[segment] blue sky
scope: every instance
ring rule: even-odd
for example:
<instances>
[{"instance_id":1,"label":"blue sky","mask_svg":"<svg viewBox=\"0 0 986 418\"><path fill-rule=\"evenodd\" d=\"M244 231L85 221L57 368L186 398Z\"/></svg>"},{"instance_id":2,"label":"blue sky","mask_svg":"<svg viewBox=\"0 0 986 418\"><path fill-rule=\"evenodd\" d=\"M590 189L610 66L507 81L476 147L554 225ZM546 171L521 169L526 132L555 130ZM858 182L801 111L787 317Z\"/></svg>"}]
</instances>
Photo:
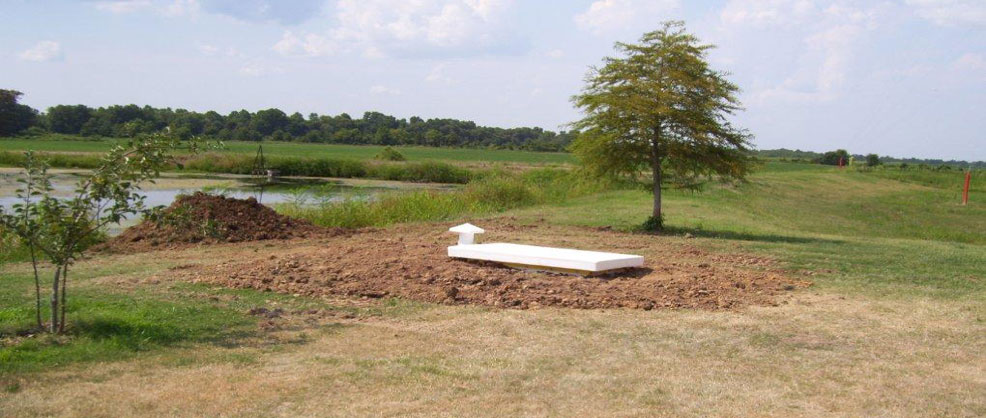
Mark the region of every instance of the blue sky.
<instances>
[{"instance_id":1,"label":"blue sky","mask_svg":"<svg viewBox=\"0 0 986 418\"><path fill-rule=\"evenodd\" d=\"M92 106L132 103L221 112L277 107L289 112L359 115L372 109L402 117L452 117L495 126L541 126L552 130L580 117L568 99L580 89L587 69L612 53L613 41L631 41L668 19L683 19L702 40L718 45L709 60L742 87L745 109L734 121L753 132L758 148L845 149L858 153L986 161L986 0L949 0L842 1L834 0L730 0L708 1L664 0L393 0L191 0L51 1L0 0L0 63L0 87L24 91L23 103L42 109L55 104L83 103Z\"/></svg>"}]
</instances>

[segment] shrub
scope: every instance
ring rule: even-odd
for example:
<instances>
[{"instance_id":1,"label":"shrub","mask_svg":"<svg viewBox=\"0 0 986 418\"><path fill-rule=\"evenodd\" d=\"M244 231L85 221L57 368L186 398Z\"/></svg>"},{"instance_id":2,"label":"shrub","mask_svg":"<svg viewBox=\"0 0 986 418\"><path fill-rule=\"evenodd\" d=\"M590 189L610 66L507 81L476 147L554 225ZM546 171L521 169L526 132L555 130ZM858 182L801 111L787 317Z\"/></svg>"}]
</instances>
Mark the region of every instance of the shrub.
<instances>
[{"instance_id":1,"label":"shrub","mask_svg":"<svg viewBox=\"0 0 986 418\"><path fill-rule=\"evenodd\" d=\"M464 184L469 182L473 177L473 173L467 169L462 168L446 163L427 161L426 162L393 164L382 164L371 166L367 177L389 180L412 182L447 183Z\"/></svg>"},{"instance_id":2,"label":"shrub","mask_svg":"<svg viewBox=\"0 0 986 418\"><path fill-rule=\"evenodd\" d=\"M821 156L816 159L815 162L825 165L839 165L840 158L843 162L843 164L848 165L849 161L849 153L845 150L839 149L835 151L830 151L825 153Z\"/></svg>"},{"instance_id":3,"label":"shrub","mask_svg":"<svg viewBox=\"0 0 986 418\"><path fill-rule=\"evenodd\" d=\"M375 157L375 159L387 161L406 161L406 157L401 153L393 148L389 146L387 146L378 153Z\"/></svg>"},{"instance_id":4,"label":"shrub","mask_svg":"<svg viewBox=\"0 0 986 418\"><path fill-rule=\"evenodd\" d=\"M869 167L875 167L881 164L881 162L878 155L876 154L867 154L866 157L866 166Z\"/></svg>"},{"instance_id":5,"label":"shrub","mask_svg":"<svg viewBox=\"0 0 986 418\"><path fill-rule=\"evenodd\" d=\"M651 216L641 225L641 229L646 232L657 232L662 231L664 227L664 223L663 216Z\"/></svg>"}]
</instances>

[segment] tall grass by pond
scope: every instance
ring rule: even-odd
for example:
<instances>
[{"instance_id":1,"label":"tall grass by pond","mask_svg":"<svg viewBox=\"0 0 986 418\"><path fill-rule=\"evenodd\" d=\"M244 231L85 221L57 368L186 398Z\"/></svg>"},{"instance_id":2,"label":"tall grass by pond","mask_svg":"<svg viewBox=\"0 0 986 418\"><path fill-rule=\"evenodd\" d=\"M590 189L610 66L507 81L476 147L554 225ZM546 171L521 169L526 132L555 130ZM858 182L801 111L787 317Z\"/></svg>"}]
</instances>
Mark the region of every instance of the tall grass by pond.
<instances>
[{"instance_id":1,"label":"tall grass by pond","mask_svg":"<svg viewBox=\"0 0 986 418\"><path fill-rule=\"evenodd\" d=\"M469 183L462 189L454 192L442 192L430 190L385 193L373 199L368 199L357 196L340 201L330 201L312 205L290 203L278 205L277 210L289 216L306 219L320 226L354 228L372 226L382 226L406 222L450 220L469 215L485 215L538 204L555 203L603 190L608 184L599 181L587 179L569 171L550 169L537 169L518 174L497 171Z\"/></svg>"},{"instance_id":2,"label":"tall grass by pond","mask_svg":"<svg viewBox=\"0 0 986 418\"><path fill-rule=\"evenodd\" d=\"M98 167L100 163L101 155L91 154L71 154L49 153L37 153L47 159L51 167L60 168L93 169ZM10 166L23 167L24 161L24 152L0 151L0 166Z\"/></svg>"},{"instance_id":3,"label":"tall grass by pond","mask_svg":"<svg viewBox=\"0 0 986 418\"><path fill-rule=\"evenodd\" d=\"M472 148L455 148L416 146L392 146L410 161L427 160L457 162L496 162L541 165L541 164L562 165L576 162L571 154L560 152L538 152L515 150ZM224 141L224 153L241 154L253 156L257 153L258 146L262 144L265 155L308 158L312 157L363 160L373 160L387 146L287 142L275 141L256 142L252 141ZM113 146L127 138L103 138L53 134L49 134L37 137L0 138L0 151L20 152L30 149L41 152L105 153Z\"/></svg>"},{"instance_id":4,"label":"tall grass by pond","mask_svg":"<svg viewBox=\"0 0 986 418\"><path fill-rule=\"evenodd\" d=\"M379 163L349 159L286 157L267 157L265 167L277 171L284 176L335 177L340 178L365 178L413 182L444 183L464 184L484 174L482 171L465 169L451 164L436 161ZM251 175L255 167L255 157L243 154L213 153L206 153L183 158L183 170L211 173ZM98 167L100 160L99 155L43 153L43 157L49 161L52 167L62 168L93 169ZM0 166L23 166L24 154L19 152L3 151L0 155Z\"/></svg>"}]
</instances>

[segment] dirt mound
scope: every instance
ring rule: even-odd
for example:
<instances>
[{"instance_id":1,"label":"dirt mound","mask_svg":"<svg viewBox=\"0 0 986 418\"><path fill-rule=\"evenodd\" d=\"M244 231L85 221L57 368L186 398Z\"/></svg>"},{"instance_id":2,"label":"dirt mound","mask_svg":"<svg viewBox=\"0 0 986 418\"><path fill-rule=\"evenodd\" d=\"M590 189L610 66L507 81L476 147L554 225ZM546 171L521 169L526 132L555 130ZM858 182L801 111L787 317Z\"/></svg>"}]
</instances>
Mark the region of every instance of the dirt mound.
<instances>
[{"instance_id":1,"label":"dirt mound","mask_svg":"<svg viewBox=\"0 0 986 418\"><path fill-rule=\"evenodd\" d=\"M592 278L518 270L499 266L452 259L446 256L446 247L455 240L437 225L411 226L323 240L316 246L272 251L258 259L233 261L179 272L185 279L234 287L316 296L344 296L364 298L399 297L444 304L477 304L521 309L542 306L557 306L577 308L692 308L724 309L747 305L774 305L783 294L810 283L788 278L780 270L774 269L772 260L748 255L713 254L673 238L605 232L572 227L496 225L485 223L492 235L487 241L505 241L533 243L642 254L646 259L645 267L612 277ZM606 248L592 248L602 242L606 243Z\"/></svg>"},{"instance_id":2,"label":"dirt mound","mask_svg":"<svg viewBox=\"0 0 986 418\"><path fill-rule=\"evenodd\" d=\"M179 248L201 243L239 242L330 235L340 231L319 228L306 221L286 217L259 203L253 198L239 199L196 192L192 195L180 196L155 220L146 220L126 230L103 245L103 249L118 252L137 252L155 249Z\"/></svg>"}]
</instances>

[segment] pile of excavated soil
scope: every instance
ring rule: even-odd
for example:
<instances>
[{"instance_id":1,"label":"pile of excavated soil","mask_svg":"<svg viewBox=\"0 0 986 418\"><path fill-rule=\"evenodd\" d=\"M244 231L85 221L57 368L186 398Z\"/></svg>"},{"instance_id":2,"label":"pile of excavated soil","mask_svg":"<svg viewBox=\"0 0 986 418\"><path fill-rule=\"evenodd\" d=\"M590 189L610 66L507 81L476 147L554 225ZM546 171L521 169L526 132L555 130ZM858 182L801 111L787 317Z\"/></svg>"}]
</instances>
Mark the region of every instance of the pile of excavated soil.
<instances>
[{"instance_id":1,"label":"pile of excavated soil","mask_svg":"<svg viewBox=\"0 0 986 418\"><path fill-rule=\"evenodd\" d=\"M268 240L331 235L341 232L317 227L306 221L286 217L259 203L253 198L239 199L196 192L192 195L180 196L165 210L157 221L145 220L139 224L129 228L103 245L103 249L115 252L138 252L151 250L180 248L198 244Z\"/></svg>"},{"instance_id":2,"label":"pile of excavated soil","mask_svg":"<svg viewBox=\"0 0 986 418\"><path fill-rule=\"evenodd\" d=\"M520 309L544 306L580 308L691 308L726 309L748 305L776 305L788 292L811 283L789 278L768 259L751 255L712 253L689 244L687 240L659 236L628 234L584 228L552 226L518 226L502 221L483 223L489 233L486 242L503 241L639 254L645 256L645 267L607 277L585 277L519 270L490 264L447 258L446 247L456 240L439 225L406 226L320 240L317 246L273 249L266 254L249 253L256 259L237 259L216 265L195 267L174 272L186 280L301 295L365 298L398 297L443 304L476 304Z\"/></svg>"}]
</instances>

